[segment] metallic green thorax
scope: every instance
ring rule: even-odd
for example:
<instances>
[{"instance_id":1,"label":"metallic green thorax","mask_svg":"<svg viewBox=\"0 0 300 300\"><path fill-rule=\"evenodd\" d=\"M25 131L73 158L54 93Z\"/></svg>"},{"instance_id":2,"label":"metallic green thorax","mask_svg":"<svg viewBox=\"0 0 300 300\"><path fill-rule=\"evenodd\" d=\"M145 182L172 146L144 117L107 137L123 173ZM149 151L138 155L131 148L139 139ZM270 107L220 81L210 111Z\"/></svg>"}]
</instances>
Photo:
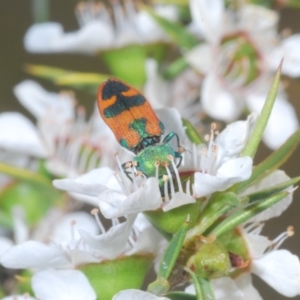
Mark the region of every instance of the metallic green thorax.
<instances>
[{"instance_id":1,"label":"metallic green thorax","mask_svg":"<svg viewBox=\"0 0 300 300\"><path fill-rule=\"evenodd\" d=\"M140 152L135 156L133 160L138 163L136 169L144 174L147 178L156 176L156 163L159 163L158 176L160 178L167 173L165 165L167 165L172 174L173 170L172 164L170 160L171 155L175 160L175 152L168 142L162 144L158 144L149 146Z\"/></svg>"}]
</instances>

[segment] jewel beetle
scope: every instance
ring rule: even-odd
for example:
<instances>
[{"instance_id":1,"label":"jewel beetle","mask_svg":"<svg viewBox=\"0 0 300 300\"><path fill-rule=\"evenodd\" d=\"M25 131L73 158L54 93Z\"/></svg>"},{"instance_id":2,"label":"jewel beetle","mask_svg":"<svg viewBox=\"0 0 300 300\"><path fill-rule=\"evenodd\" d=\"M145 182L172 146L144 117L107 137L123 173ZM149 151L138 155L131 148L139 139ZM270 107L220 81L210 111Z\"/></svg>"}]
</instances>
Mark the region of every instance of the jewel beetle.
<instances>
[{"instance_id":1,"label":"jewel beetle","mask_svg":"<svg viewBox=\"0 0 300 300\"><path fill-rule=\"evenodd\" d=\"M166 167L167 165L172 175L173 169L170 159L175 159L177 162L177 167L181 164L183 148L179 145L179 136L174 132L169 132L160 143L161 137L164 133L164 126L155 113L147 99L136 89L115 78L111 78L99 85L97 102L100 113L103 119L113 132L120 145L136 154L132 162L122 164L124 171L128 168L134 165L136 169L147 177L154 177L158 174L161 190L163 183L163 175L167 174ZM178 150L176 152L169 143L175 137L177 141Z\"/></svg>"}]
</instances>

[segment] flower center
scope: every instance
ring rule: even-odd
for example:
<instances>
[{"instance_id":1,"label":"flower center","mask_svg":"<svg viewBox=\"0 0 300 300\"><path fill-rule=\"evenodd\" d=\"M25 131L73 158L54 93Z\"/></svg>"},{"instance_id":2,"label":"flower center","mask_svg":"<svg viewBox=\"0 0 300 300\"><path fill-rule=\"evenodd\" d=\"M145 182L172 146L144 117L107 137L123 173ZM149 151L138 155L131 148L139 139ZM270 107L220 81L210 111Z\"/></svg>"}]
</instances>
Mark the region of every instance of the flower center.
<instances>
[{"instance_id":1,"label":"flower center","mask_svg":"<svg viewBox=\"0 0 300 300\"><path fill-rule=\"evenodd\" d=\"M259 53L255 46L248 36L245 32L238 32L231 35L225 36L222 40L221 44L220 63L222 69L220 71L223 76L232 84L240 86L245 86L253 82L259 75L261 71L259 67L261 65Z\"/></svg>"}]
</instances>

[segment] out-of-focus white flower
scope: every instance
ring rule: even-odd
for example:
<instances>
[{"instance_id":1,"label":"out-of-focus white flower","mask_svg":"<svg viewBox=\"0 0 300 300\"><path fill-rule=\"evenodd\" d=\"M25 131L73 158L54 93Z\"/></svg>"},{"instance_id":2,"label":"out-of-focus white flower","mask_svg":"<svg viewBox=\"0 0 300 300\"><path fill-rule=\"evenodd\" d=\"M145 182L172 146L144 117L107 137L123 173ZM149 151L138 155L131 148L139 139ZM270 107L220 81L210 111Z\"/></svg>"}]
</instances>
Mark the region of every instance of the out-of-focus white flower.
<instances>
[{"instance_id":1,"label":"out-of-focus white flower","mask_svg":"<svg viewBox=\"0 0 300 300\"><path fill-rule=\"evenodd\" d=\"M136 254L156 254L159 250L160 241L162 237L150 224L143 216L130 215L125 222L121 223L118 219L113 219L111 228L107 231L98 217L98 210L92 212L96 219L98 226L91 216L82 212L73 213L66 216L56 223L46 241L37 241L31 240L12 247L3 254L0 260L1 264L7 268L26 269L30 268L39 270L49 268L74 268L81 265L91 263L99 263L104 260L112 260L117 258L122 255L130 256ZM157 243L152 243L154 239Z\"/></svg>"},{"instance_id":2,"label":"out-of-focus white flower","mask_svg":"<svg viewBox=\"0 0 300 300\"><path fill-rule=\"evenodd\" d=\"M114 296L112 300L141 300L139 299L148 300L169 300L169 298L164 297L160 297L155 295L148 292L142 291L141 290L129 289L130 290L125 290L118 293Z\"/></svg>"},{"instance_id":3,"label":"out-of-focus white flower","mask_svg":"<svg viewBox=\"0 0 300 300\"><path fill-rule=\"evenodd\" d=\"M117 143L113 135L106 125L99 116L97 109L89 121L85 121L85 111L83 107L77 107L73 96L69 93L62 93L58 94L45 91L38 83L30 80L26 80L15 87L14 91L21 104L25 106L34 116L37 120L37 128L25 117L17 113L4 113L0 115L0 122L2 130L2 134L0 134L0 142L1 148L16 154L26 156L42 157L46 158L45 166L52 173L58 176L68 176L72 177L77 176L98 166L105 165L115 166L115 162L113 154L121 148ZM9 158L6 163L10 163Z\"/></svg>"},{"instance_id":4,"label":"out-of-focus white flower","mask_svg":"<svg viewBox=\"0 0 300 300\"><path fill-rule=\"evenodd\" d=\"M173 107L180 111L181 116L189 120L190 122L195 123L199 122L199 115L202 111L199 102L195 103L199 93L199 86L201 85L202 79L194 70L188 69L180 74L171 82L164 80L158 72L158 64L156 60L148 58L145 67L147 80L144 86L144 94L149 101L154 109L158 109L166 107Z\"/></svg>"},{"instance_id":5,"label":"out-of-focus white flower","mask_svg":"<svg viewBox=\"0 0 300 300\"><path fill-rule=\"evenodd\" d=\"M300 76L300 54L298 50L300 43L300 35L296 35L286 38L282 38L277 34L276 29L278 22L278 14L261 6L249 5L242 5L234 12L225 8L222 0L205 1L190 0L190 5L193 21L193 31L197 32L206 42L199 45L186 54L186 58L190 65L205 76L201 92L201 101L204 111L213 118L229 122L238 118L246 106L251 111L260 112L266 98L268 88L271 84L272 72L276 70L282 58L288 62L283 64L283 73L292 76ZM288 101L286 93L281 89L276 101L269 121L263 137L267 145L271 148L278 148L298 127L298 120L294 109ZM278 119L282 120L279 125Z\"/></svg>"},{"instance_id":6,"label":"out-of-focus white flower","mask_svg":"<svg viewBox=\"0 0 300 300\"><path fill-rule=\"evenodd\" d=\"M93 300L97 299L96 294L85 275L81 272L77 270L60 270L48 269L39 272L35 274L32 278L32 288L37 299L52 300L52 299L63 300L69 299L80 300L84 299L89 300Z\"/></svg>"},{"instance_id":7,"label":"out-of-focus white flower","mask_svg":"<svg viewBox=\"0 0 300 300\"><path fill-rule=\"evenodd\" d=\"M118 48L132 44L144 44L158 42L167 40L167 36L146 11L137 9L132 1L125 1L123 6L118 2L112 2L112 17L104 4L100 2L88 1L90 2L81 2L76 9L76 14L80 27L79 31L68 33L64 33L62 26L58 23L51 23L35 24L30 27L27 32L24 39L25 48L30 52L40 53L63 52L76 52L88 54L95 54L100 51L114 48ZM152 7L157 14L171 20L177 19L177 10L175 6L158 4Z\"/></svg>"},{"instance_id":8,"label":"out-of-focus white flower","mask_svg":"<svg viewBox=\"0 0 300 300\"><path fill-rule=\"evenodd\" d=\"M84 212L74 212L60 217L55 214L56 218L50 217L48 220L47 224L42 224L41 232L36 231L31 238L36 237L38 240L28 240L28 238L13 246L3 254L0 260L1 264L6 265L11 268L33 268L44 269L50 267L66 267L71 265L71 260L67 253L68 247L74 248L81 246L76 244L81 240L78 228L84 228L88 231L96 234L98 231L98 227L92 217L88 214ZM45 229L47 226L47 232Z\"/></svg>"},{"instance_id":9,"label":"out-of-focus white flower","mask_svg":"<svg viewBox=\"0 0 300 300\"><path fill-rule=\"evenodd\" d=\"M97 298L95 293L88 280L83 273L77 270L60 270L48 269L39 272L33 275L32 280L32 288L34 293L37 298L30 297L28 294L20 295L15 295L6 297L1 300L33 300L37 299L50 300L56 299L57 300L64 300L69 299L80 300L84 299L89 300L94 300Z\"/></svg>"}]
</instances>

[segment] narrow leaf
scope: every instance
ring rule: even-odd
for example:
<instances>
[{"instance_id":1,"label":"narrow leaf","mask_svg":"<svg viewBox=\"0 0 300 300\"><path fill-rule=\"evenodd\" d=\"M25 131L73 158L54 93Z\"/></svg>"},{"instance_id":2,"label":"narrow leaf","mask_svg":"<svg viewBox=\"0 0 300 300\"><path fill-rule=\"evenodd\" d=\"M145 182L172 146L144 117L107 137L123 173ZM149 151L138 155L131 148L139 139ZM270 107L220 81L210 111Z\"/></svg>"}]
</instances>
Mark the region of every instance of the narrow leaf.
<instances>
[{"instance_id":1,"label":"narrow leaf","mask_svg":"<svg viewBox=\"0 0 300 300\"><path fill-rule=\"evenodd\" d=\"M249 156L253 158L257 150L259 144L261 140L263 133L268 121L275 101L277 96L278 89L280 82L281 70L282 66L282 62L281 62L270 89L265 103L256 124L250 137L247 144L244 149L241 156Z\"/></svg>"},{"instance_id":2,"label":"narrow leaf","mask_svg":"<svg viewBox=\"0 0 300 300\"><path fill-rule=\"evenodd\" d=\"M176 263L179 254L182 248L182 245L186 235L189 226L189 222L187 219L179 229L174 235L166 250L160 263L157 278L155 281L148 285L148 291L156 295L165 294L170 288L169 284L167 280L171 274L172 271Z\"/></svg>"},{"instance_id":3,"label":"narrow leaf","mask_svg":"<svg viewBox=\"0 0 300 300\"><path fill-rule=\"evenodd\" d=\"M288 194L289 193L284 191L270 197L259 202L255 202L255 203L242 210L235 213L228 217L218 225L211 231L206 233L208 235L212 235L217 237L226 232L245 222L250 219L254 216L272 206L280 201L285 198Z\"/></svg>"},{"instance_id":4,"label":"narrow leaf","mask_svg":"<svg viewBox=\"0 0 300 300\"><path fill-rule=\"evenodd\" d=\"M299 182L300 180L300 176L287 181L276 185L271 187L272 188L265 189L255 193L246 196L249 200L249 203L252 203L258 201L262 199L268 198L273 195L283 191Z\"/></svg>"},{"instance_id":5,"label":"narrow leaf","mask_svg":"<svg viewBox=\"0 0 300 300\"><path fill-rule=\"evenodd\" d=\"M197 297L194 295L183 292L170 292L165 295L168 299L175 300L197 300Z\"/></svg>"},{"instance_id":6,"label":"narrow leaf","mask_svg":"<svg viewBox=\"0 0 300 300\"><path fill-rule=\"evenodd\" d=\"M171 21L155 14L151 9L147 8L146 9L147 11L160 26L169 36L173 41L186 50L191 49L196 46L199 42L196 37L189 33L185 27L179 23L177 22Z\"/></svg>"},{"instance_id":7,"label":"narrow leaf","mask_svg":"<svg viewBox=\"0 0 300 300\"><path fill-rule=\"evenodd\" d=\"M164 73L165 78L167 79L171 79L175 77L185 70L188 66L188 64L185 59L184 57L180 57L171 63L167 68Z\"/></svg>"},{"instance_id":8,"label":"narrow leaf","mask_svg":"<svg viewBox=\"0 0 300 300\"><path fill-rule=\"evenodd\" d=\"M2 173L10 176L17 179L37 184L46 188L49 188L53 189L53 187L51 182L52 181L47 178L38 174L25 169L20 168L2 163L0 163L0 173Z\"/></svg>"},{"instance_id":9,"label":"narrow leaf","mask_svg":"<svg viewBox=\"0 0 300 300\"><path fill-rule=\"evenodd\" d=\"M182 119L183 125L185 127L185 131L188 137L191 142L197 145L205 143L204 139L202 138L200 134L192 124L186 119Z\"/></svg>"},{"instance_id":10,"label":"narrow leaf","mask_svg":"<svg viewBox=\"0 0 300 300\"><path fill-rule=\"evenodd\" d=\"M184 240L188 229L189 223L189 221L185 221L178 231L178 232L174 234L173 238L169 244L160 263L159 269L158 272L158 278L161 278L168 279L174 267L179 254L181 250L182 246Z\"/></svg>"},{"instance_id":11,"label":"narrow leaf","mask_svg":"<svg viewBox=\"0 0 300 300\"><path fill-rule=\"evenodd\" d=\"M268 157L262 162L255 167L254 168L251 177L247 180L238 184L236 190L237 192L241 192L249 186L258 181L274 170L277 169L285 163L291 156L294 152L298 146L300 141L300 127L285 143Z\"/></svg>"},{"instance_id":12,"label":"narrow leaf","mask_svg":"<svg viewBox=\"0 0 300 300\"><path fill-rule=\"evenodd\" d=\"M77 72L54 67L51 67L43 65L25 65L25 71L30 74L36 76L47 79L52 81L56 84L62 86L66 86L78 89L85 89L92 92L96 92L97 89L100 83L106 80L110 76L106 74Z\"/></svg>"}]
</instances>

